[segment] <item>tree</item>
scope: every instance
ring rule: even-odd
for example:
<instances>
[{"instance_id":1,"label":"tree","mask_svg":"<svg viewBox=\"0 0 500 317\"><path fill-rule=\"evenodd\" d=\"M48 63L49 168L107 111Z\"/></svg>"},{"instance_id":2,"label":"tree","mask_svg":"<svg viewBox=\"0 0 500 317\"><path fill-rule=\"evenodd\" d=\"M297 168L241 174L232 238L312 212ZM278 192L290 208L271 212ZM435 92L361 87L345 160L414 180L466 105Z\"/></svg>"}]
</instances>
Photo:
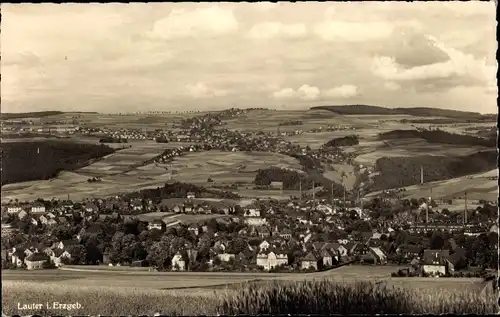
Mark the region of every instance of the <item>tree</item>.
<instances>
[{"instance_id":1,"label":"tree","mask_svg":"<svg viewBox=\"0 0 500 317\"><path fill-rule=\"evenodd\" d=\"M77 245L71 246L68 251L69 252L71 256L71 260L72 264L86 264L87 255L85 246L79 244Z\"/></svg>"},{"instance_id":2,"label":"tree","mask_svg":"<svg viewBox=\"0 0 500 317\"><path fill-rule=\"evenodd\" d=\"M433 249L441 249L444 247L445 241L441 233L435 232L434 232L431 237L430 244L430 248Z\"/></svg>"}]
</instances>

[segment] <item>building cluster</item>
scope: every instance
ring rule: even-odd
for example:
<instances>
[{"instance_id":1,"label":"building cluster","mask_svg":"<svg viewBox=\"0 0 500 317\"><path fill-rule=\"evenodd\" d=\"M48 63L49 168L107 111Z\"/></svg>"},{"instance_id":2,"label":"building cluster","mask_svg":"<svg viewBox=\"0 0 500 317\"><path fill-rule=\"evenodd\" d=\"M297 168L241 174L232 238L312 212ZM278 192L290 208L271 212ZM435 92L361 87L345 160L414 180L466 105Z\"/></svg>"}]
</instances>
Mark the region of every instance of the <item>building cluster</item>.
<instances>
[{"instance_id":1,"label":"building cluster","mask_svg":"<svg viewBox=\"0 0 500 317\"><path fill-rule=\"evenodd\" d=\"M354 207L354 202L345 203L337 201L328 203L324 200L256 201L252 204L242 207L233 202L215 202L196 198L194 193L189 193L183 198L164 199L156 203L151 200L113 198L88 200L81 202L74 202L70 200L27 203L11 202L2 209L2 239L12 239L19 234L28 236L26 240L2 252L2 259L12 266L20 266L30 269L37 269L61 266L67 263L73 263L75 246L82 246L82 232L100 231L98 223L108 218L115 219L135 220L143 223L142 230L162 235L168 234L173 229L178 231L186 229L192 242L189 247L180 248L170 260L170 270L190 270L200 251L199 246L202 240L210 240L210 259L205 263L210 269L231 270L237 266L244 270L269 270L301 271L322 270L346 263L366 263L381 265L392 262L417 264L420 269L427 274L438 274L455 270L455 265L466 256L458 251L446 254L429 248L429 232L443 231L449 234L468 233L473 236L489 232L499 232L491 222L475 222L464 225L453 223L416 223L410 220L403 226L395 220L380 220L373 217L373 211L366 208ZM52 236L56 228L74 226L76 220L83 223L82 229L73 236L53 242L49 245L38 243L39 239L31 239L30 235ZM110 250L106 248L98 262L111 265L136 265L138 260L143 265L148 265L146 259L133 259L129 262L112 262L109 256ZM411 235L416 242L408 241L397 243L398 235ZM179 215L184 215L205 220L187 222ZM159 215L155 219L144 217L152 213ZM231 233L219 228L238 228ZM19 224L27 224L37 229L27 229ZM236 239L244 244L237 247L233 246ZM455 250L461 250L462 246L455 246ZM208 221L205 215L213 214Z\"/></svg>"}]
</instances>

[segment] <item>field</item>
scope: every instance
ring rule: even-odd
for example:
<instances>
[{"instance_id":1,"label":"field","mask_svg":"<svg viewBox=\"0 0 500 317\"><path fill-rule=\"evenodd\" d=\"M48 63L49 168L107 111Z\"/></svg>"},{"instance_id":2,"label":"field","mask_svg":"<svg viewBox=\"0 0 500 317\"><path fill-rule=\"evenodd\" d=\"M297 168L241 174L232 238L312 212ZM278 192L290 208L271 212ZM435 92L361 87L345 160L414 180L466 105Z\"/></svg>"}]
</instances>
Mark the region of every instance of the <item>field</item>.
<instances>
[{"instance_id":1,"label":"field","mask_svg":"<svg viewBox=\"0 0 500 317\"><path fill-rule=\"evenodd\" d=\"M483 313L495 309L494 296L489 295L485 297L479 294L481 287L478 279L414 278L389 278L390 273L396 271L399 267L391 266L346 266L331 271L305 274L231 273L170 273L147 272L142 268L133 269L105 267L97 272L81 271L49 270L37 272L15 271L2 271L2 301L3 313L10 314L18 313L17 303L48 302L79 302L82 307L75 313L79 315L98 313L102 315L145 314L152 315L157 312L170 315L193 315L206 314L213 315L218 312L233 313L270 313L270 311L250 311L252 307L241 307L247 304L266 298L273 299L263 294L268 290L306 287L300 292L302 297L309 295L306 290L315 287L322 287L314 294L319 294L327 290L345 292L350 298L348 307L356 307L376 305L381 301L372 296L390 296L384 300L387 304L397 306L399 302L393 298L387 301L393 292L413 301L417 299L421 306L406 306L398 313L411 312L463 312L464 307L443 311L445 304L452 300L456 301L468 308L467 312ZM367 294L376 303L368 305L358 304L354 306L356 297L347 290L361 287ZM284 307L290 307L297 303L298 298L285 305L272 304L264 301L258 309L272 309L276 315ZM317 305L297 313L308 313L321 312ZM327 312L332 313L351 308L338 306ZM319 304L317 298L309 298L307 306ZM332 293L331 300L338 300L339 293ZM295 296L293 289L286 292L291 296ZM476 309L471 303L484 305ZM358 284L361 280L372 284ZM257 284L250 288L247 282ZM271 296L281 296L279 291ZM380 294L379 288L386 289ZM467 306L464 301L470 302Z\"/></svg>"},{"instance_id":2,"label":"field","mask_svg":"<svg viewBox=\"0 0 500 317\"><path fill-rule=\"evenodd\" d=\"M354 166L346 164L334 164L333 167L336 170L332 171L327 171L322 175L326 178L330 180L334 181L338 183L342 183L342 172L344 172L346 177L343 181L345 185L347 190L351 190L352 189L354 185L356 180L356 176L354 170Z\"/></svg>"},{"instance_id":3,"label":"field","mask_svg":"<svg viewBox=\"0 0 500 317\"><path fill-rule=\"evenodd\" d=\"M179 157L175 158L173 162L168 164L168 168L171 172L175 180L197 184L207 184L208 177L215 181L211 184L232 184L236 182L247 184L253 184L258 169L265 168L273 166L285 168L300 169L300 165L298 161L291 157L277 153L259 152L225 152L213 150L206 152L195 152Z\"/></svg>"},{"instance_id":4,"label":"field","mask_svg":"<svg viewBox=\"0 0 500 317\"><path fill-rule=\"evenodd\" d=\"M146 161L162 153L165 149L178 146L178 144L167 143L167 144L149 141L129 143L133 147L120 150L110 155L103 157L101 160L72 172L61 172L57 177L47 180L24 182L2 186L2 202L10 199L29 200L34 200L40 197L66 199L69 193L72 199L82 199L90 197L104 197L122 193L160 186L171 179L171 174L163 167L153 163L144 166L140 166L142 162ZM100 177L102 181L91 183L86 181L93 177Z\"/></svg>"},{"instance_id":5,"label":"field","mask_svg":"<svg viewBox=\"0 0 500 317\"><path fill-rule=\"evenodd\" d=\"M428 197L431 193L432 188L432 197L435 199L456 199L460 197L463 199L465 190L467 193L467 197L471 200L478 200L482 199L492 201L498 200L498 184L496 179L491 179L491 177L498 177L498 170L492 170L488 172L461 177L448 180L425 183L422 185L417 185L405 187L406 191L400 193L402 196L409 199L412 198ZM373 192L367 195L365 198L374 197L380 193L380 191L376 192ZM455 207L446 206L449 209ZM461 209L461 207L456 207L457 208Z\"/></svg>"}]
</instances>

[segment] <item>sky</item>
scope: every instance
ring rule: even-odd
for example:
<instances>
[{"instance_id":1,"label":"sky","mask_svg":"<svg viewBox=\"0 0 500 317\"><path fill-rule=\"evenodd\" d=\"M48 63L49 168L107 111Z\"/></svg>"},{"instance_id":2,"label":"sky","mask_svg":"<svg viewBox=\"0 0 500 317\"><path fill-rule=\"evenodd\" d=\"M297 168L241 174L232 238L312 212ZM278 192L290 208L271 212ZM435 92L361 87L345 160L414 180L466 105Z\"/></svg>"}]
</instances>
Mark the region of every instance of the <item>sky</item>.
<instances>
[{"instance_id":1,"label":"sky","mask_svg":"<svg viewBox=\"0 0 500 317\"><path fill-rule=\"evenodd\" d=\"M257 107L295 110L324 105L364 104L394 107L434 107L497 114L496 53L497 49L495 7L494 2L366 2L191 3L84 4L3 4L1 32L1 85L2 113L50 110L107 112L205 110Z\"/></svg>"}]
</instances>

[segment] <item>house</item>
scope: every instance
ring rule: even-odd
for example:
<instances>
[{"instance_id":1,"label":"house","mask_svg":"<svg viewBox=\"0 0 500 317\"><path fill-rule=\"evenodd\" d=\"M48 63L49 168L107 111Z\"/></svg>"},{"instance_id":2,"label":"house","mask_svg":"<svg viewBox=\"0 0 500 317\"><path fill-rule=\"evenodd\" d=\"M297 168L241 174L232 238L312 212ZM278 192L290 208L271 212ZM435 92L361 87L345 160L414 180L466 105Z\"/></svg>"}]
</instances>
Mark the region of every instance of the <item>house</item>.
<instances>
[{"instance_id":1,"label":"house","mask_svg":"<svg viewBox=\"0 0 500 317\"><path fill-rule=\"evenodd\" d=\"M185 205L184 203L184 212L187 213L193 213L195 209L194 205L190 203L186 203Z\"/></svg>"},{"instance_id":2,"label":"house","mask_svg":"<svg viewBox=\"0 0 500 317\"><path fill-rule=\"evenodd\" d=\"M413 245L402 245L396 249L396 253L401 255L403 259L407 260L416 259L420 259L421 256L423 252L424 248L419 246Z\"/></svg>"},{"instance_id":3,"label":"house","mask_svg":"<svg viewBox=\"0 0 500 317\"><path fill-rule=\"evenodd\" d=\"M334 262L334 258L332 254L329 250L325 249L324 249L319 252L320 260L320 266L324 268L332 266Z\"/></svg>"},{"instance_id":4,"label":"house","mask_svg":"<svg viewBox=\"0 0 500 317\"><path fill-rule=\"evenodd\" d=\"M262 252L263 251L267 250L270 246L269 242L268 242L265 240L263 241L259 244L259 248Z\"/></svg>"},{"instance_id":5,"label":"house","mask_svg":"<svg viewBox=\"0 0 500 317\"><path fill-rule=\"evenodd\" d=\"M44 226L45 225L48 223L48 219L43 215L39 217L40 224L41 222Z\"/></svg>"},{"instance_id":6,"label":"house","mask_svg":"<svg viewBox=\"0 0 500 317\"><path fill-rule=\"evenodd\" d=\"M7 207L6 211L8 212L6 213L12 214L21 212L23 209L19 206L9 206L10 207Z\"/></svg>"},{"instance_id":7,"label":"house","mask_svg":"<svg viewBox=\"0 0 500 317\"><path fill-rule=\"evenodd\" d=\"M173 257L171 261L171 264L172 270L177 271L185 271L186 267L186 262L180 252L177 252Z\"/></svg>"},{"instance_id":8,"label":"house","mask_svg":"<svg viewBox=\"0 0 500 317\"><path fill-rule=\"evenodd\" d=\"M49 262L49 258L46 254L42 253L34 253L25 258L25 263L28 270L43 269L45 265Z\"/></svg>"},{"instance_id":9,"label":"house","mask_svg":"<svg viewBox=\"0 0 500 317\"><path fill-rule=\"evenodd\" d=\"M176 213L180 213L183 212L184 209L182 205L176 205L173 207L173 211Z\"/></svg>"},{"instance_id":10,"label":"house","mask_svg":"<svg viewBox=\"0 0 500 317\"><path fill-rule=\"evenodd\" d=\"M62 264L64 258L69 259L71 259L71 255L68 251L64 250L64 251L60 249L57 248L53 250L52 255L45 253L50 256L51 261L53 262L56 267L58 267L62 266L63 262Z\"/></svg>"},{"instance_id":11,"label":"house","mask_svg":"<svg viewBox=\"0 0 500 317\"><path fill-rule=\"evenodd\" d=\"M247 225L254 226L261 226L267 223L267 222L266 218L256 217L245 217L245 222Z\"/></svg>"},{"instance_id":12,"label":"house","mask_svg":"<svg viewBox=\"0 0 500 317\"><path fill-rule=\"evenodd\" d=\"M45 213L46 211L46 209L44 205L42 204L36 204L31 207L31 212L32 214L36 214Z\"/></svg>"},{"instance_id":13,"label":"house","mask_svg":"<svg viewBox=\"0 0 500 317\"><path fill-rule=\"evenodd\" d=\"M279 237L284 239L287 240L291 239L292 235L292 233L289 228L284 228L284 229L280 231L278 235Z\"/></svg>"},{"instance_id":14,"label":"house","mask_svg":"<svg viewBox=\"0 0 500 317\"><path fill-rule=\"evenodd\" d=\"M263 268L264 270L268 271L276 267L284 265L288 265L288 255L283 253L276 250L274 251L258 253L256 260L256 265Z\"/></svg>"},{"instance_id":15,"label":"house","mask_svg":"<svg viewBox=\"0 0 500 317\"><path fill-rule=\"evenodd\" d=\"M301 259L301 269L303 270L307 270L312 268L315 270L317 270L320 262L318 255L314 252L309 252L306 256Z\"/></svg>"},{"instance_id":16,"label":"house","mask_svg":"<svg viewBox=\"0 0 500 317\"><path fill-rule=\"evenodd\" d=\"M31 217L30 221L33 225L37 226L38 225L38 221L36 219L32 218Z\"/></svg>"},{"instance_id":17,"label":"house","mask_svg":"<svg viewBox=\"0 0 500 317\"><path fill-rule=\"evenodd\" d=\"M196 235L197 237L199 234L199 228L196 226L195 226L192 225L188 227L188 231Z\"/></svg>"},{"instance_id":18,"label":"house","mask_svg":"<svg viewBox=\"0 0 500 317\"><path fill-rule=\"evenodd\" d=\"M235 259L236 254L226 253L220 253L222 254L218 254L217 257L221 262L228 262L232 259Z\"/></svg>"},{"instance_id":19,"label":"house","mask_svg":"<svg viewBox=\"0 0 500 317\"><path fill-rule=\"evenodd\" d=\"M265 226L260 226L256 228L257 235L262 238L265 238L270 237L271 233L271 229Z\"/></svg>"},{"instance_id":20,"label":"house","mask_svg":"<svg viewBox=\"0 0 500 317\"><path fill-rule=\"evenodd\" d=\"M76 240L63 240L58 243L57 246L59 249L64 250L68 248L79 244L80 243Z\"/></svg>"},{"instance_id":21,"label":"house","mask_svg":"<svg viewBox=\"0 0 500 317\"><path fill-rule=\"evenodd\" d=\"M10 255L12 264L17 267L21 267L23 264L26 257L25 251L23 249L19 248L13 248L12 252Z\"/></svg>"},{"instance_id":22,"label":"house","mask_svg":"<svg viewBox=\"0 0 500 317\"><path fill-rule=\"evenodd\" d=\"M139 211L143 210L144 207L142 201L138 199L134 200L130 203L131 208L135 211Z\"/></svg>"},{"instance_id":23,"label":"house","mask_svg":"<svg viewBox=\"0 0 500 317\"><path fill-rule=\"evenodd\" d=\"M160 231L164 229L165 225L163 221L159 220L155 220L148 223L148 230L152 230L155 229L160 230Z\"/></svg>"},{"instance_id":24,"label":"house","mask_svg":"<svg viewBox=\"0 0 500 317\"><path fill-rule=\"evenodd\" d=\"M283 182L273 181L270 184L270 188L272 189L279 190L283 190Z\"/></svg>"},{"instance_id":25,"label":"house","mask_svg":"<svg viewBox=\"0 0 500 317\"><path fill-rule=\"evenodd\" d=\"M248 210L247 208L244 214L245 217L260 217L261 215L260 210L253 208L249 208Z\"/></svg>"},{"instance_id":26,"label":"house","mask_svg":"<svg viewBox=\"0 0 500 317\"><path fill-rule=\"evenodd\" d=\"M499 234L499 227L495 224L490 228L489 232L494 232L498 234Z\"/></svg>"},{"instance_id":27,"label":"house","mask_svg":"<svg viewBox=\"0 0 500 317\"><path fill-rule=\"evenodd\" d=\"M363 256L362 261L365 262L376 264L386 264L387 262L387 256L380 248L376 247L370 247L367 253Z\"/></svg>"},{"instance_id":28,"label":"house","mask_svg":"<svg viewBox=\"0 0 500 317\"><path fill-rule=\"evenodd\" d=\"M86 212L93 213L98 211L98 207L93 203L87 203L84 208Z\"/></svg>"},{"instance_id":29,"label":"house","mask_svg":"<svg viewBox=\"0 0 500 317\"><path fill-rule=\"evenodd\" d=\"M57 224L57 220L56 222L54 219L50 219L48 220L46 225L49 226L53 226Z\"/></svg>"},{"instance_id":30,"label":"house","mask_svg":"<svg viewBox=\"0 0 500 317\"><path fill-rule=\"evenodd\" d=\"M18 217L21 221L22 220L29 215L23 210L22 210L18 213Z\"/></svg>"},{"instance_id":31,"label":"house","mask_svg":"<svg viewBox=\"0 0 500 317\"><path fill-rule=\"evenodd\" d=\"M188 198L186 199L195 199L195 194L192 192L188 192L186 197Z\"/></svg>"},{"instance_id":32,"label":"house","mask_svg":"<svg viewBox=\"0 0 500 317\"><path fill-rule=\"evenodd\" d=\"M446 274L447 270L447 260L449 256L449 250L434 250L428 249L424 250L423 257L422 269L424 273L431 275L442 275Z\"/></svg>"}]
</instances>

